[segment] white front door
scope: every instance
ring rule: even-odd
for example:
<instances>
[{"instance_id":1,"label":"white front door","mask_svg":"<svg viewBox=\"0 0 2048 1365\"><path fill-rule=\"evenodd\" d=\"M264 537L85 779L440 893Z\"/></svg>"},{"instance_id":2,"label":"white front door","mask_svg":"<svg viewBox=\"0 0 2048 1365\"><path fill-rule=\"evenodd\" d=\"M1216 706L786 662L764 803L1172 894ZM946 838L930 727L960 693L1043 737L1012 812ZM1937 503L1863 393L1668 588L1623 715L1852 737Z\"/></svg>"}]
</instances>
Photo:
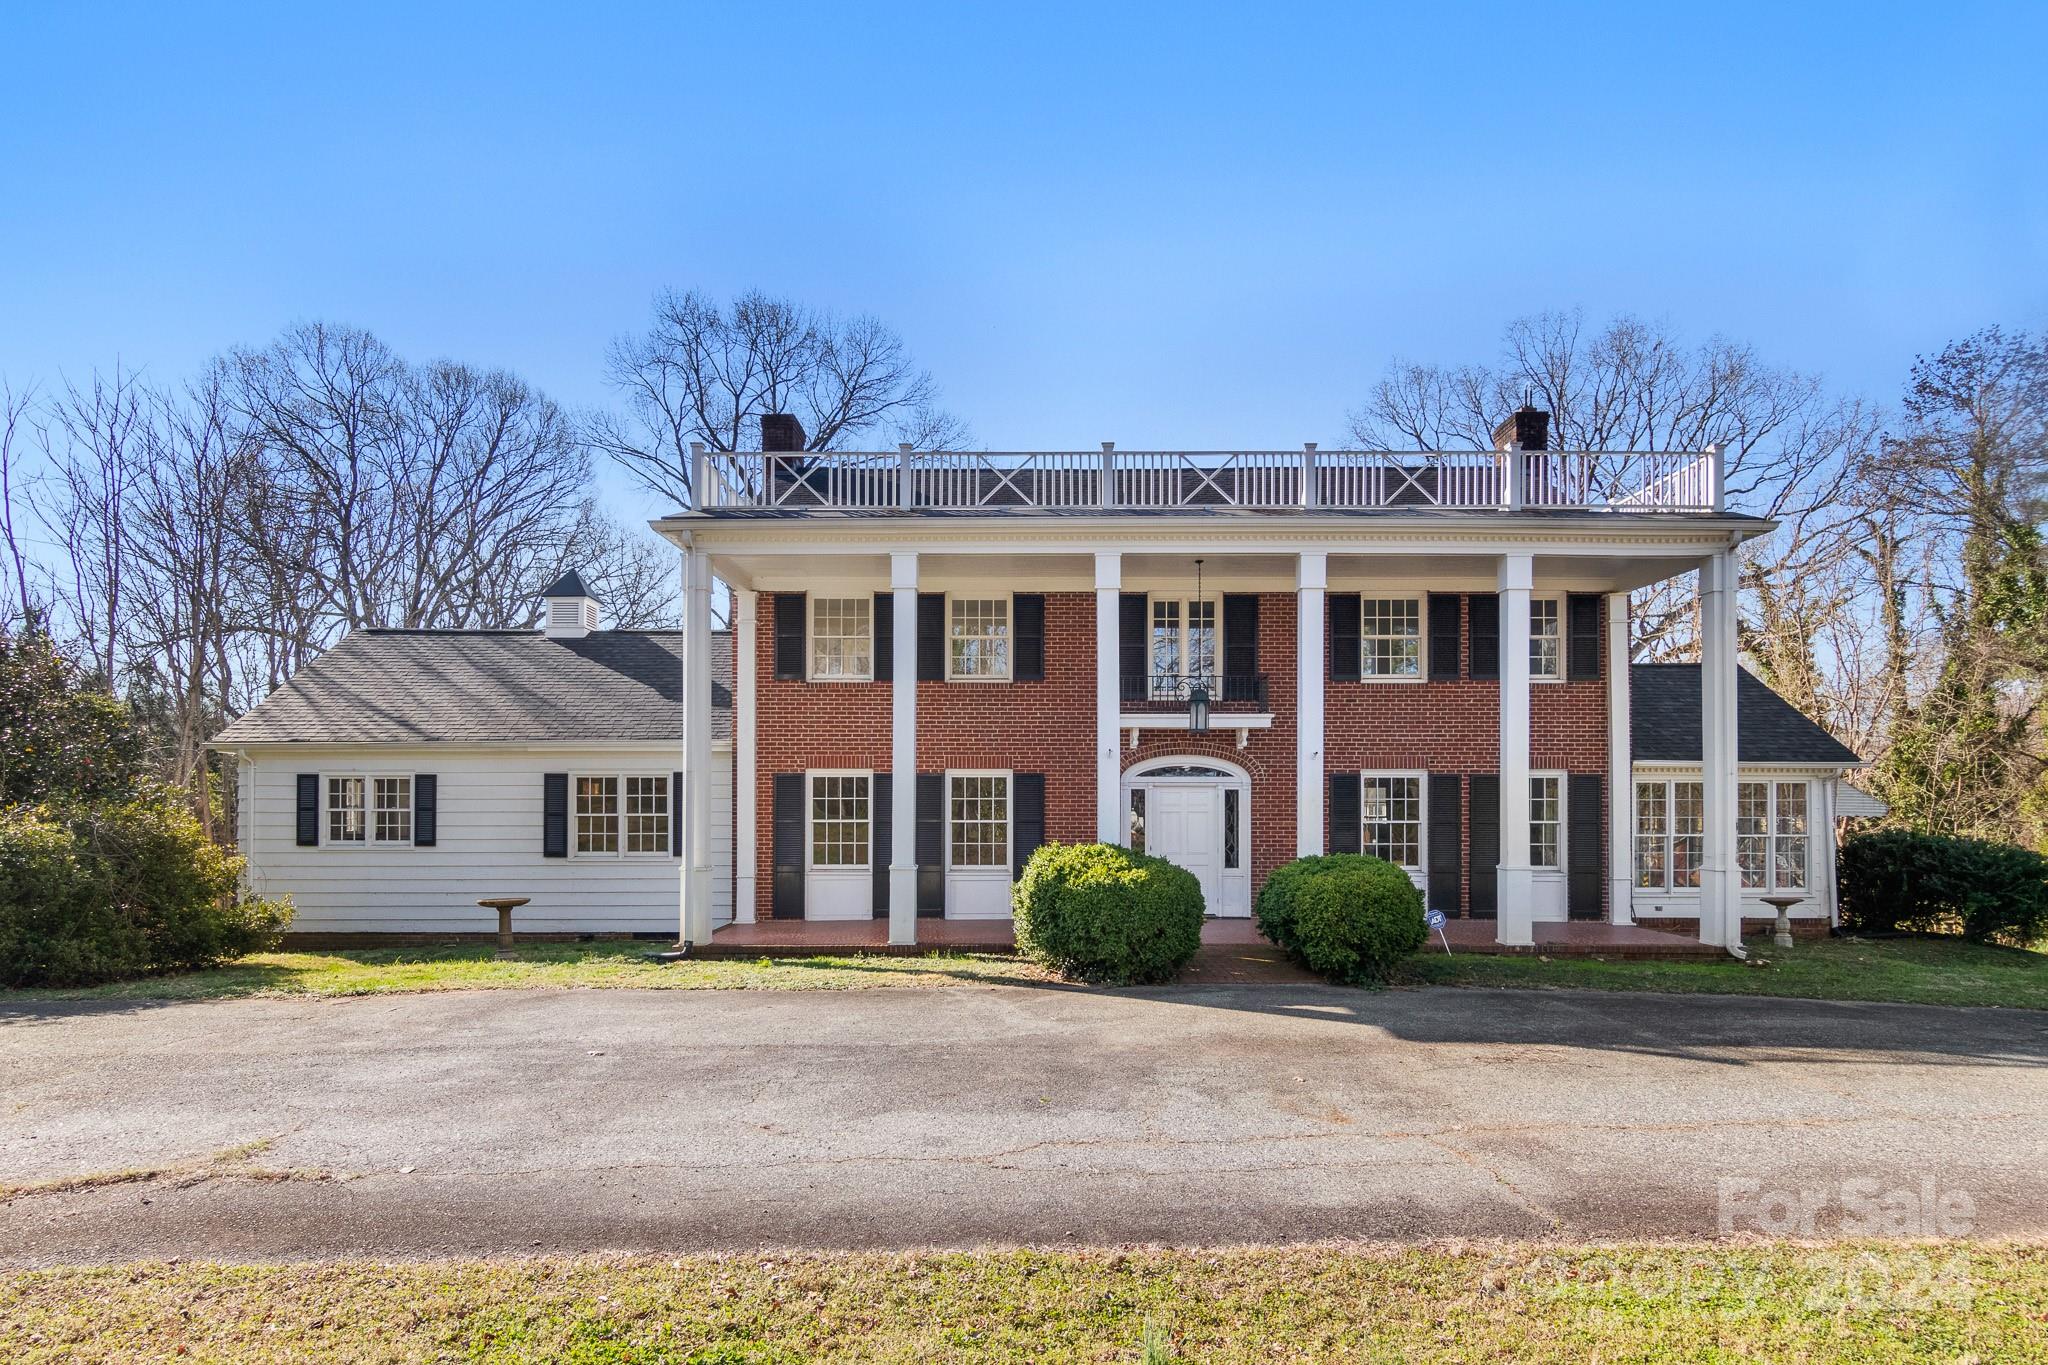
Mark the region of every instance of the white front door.
<instances>
[{"instance_id":1,"label":"white front door","mask_svg":"<svg viewBox=\"0 0 2048 1365\"><path fill-rule=\"evenodd\" d=\"M1146 824L1146 852L1186 868L1199 879L1208 914L1224 913L1223 875L1223 793L1220 786L1150 783Z\"/></svg>"}]
</instances>

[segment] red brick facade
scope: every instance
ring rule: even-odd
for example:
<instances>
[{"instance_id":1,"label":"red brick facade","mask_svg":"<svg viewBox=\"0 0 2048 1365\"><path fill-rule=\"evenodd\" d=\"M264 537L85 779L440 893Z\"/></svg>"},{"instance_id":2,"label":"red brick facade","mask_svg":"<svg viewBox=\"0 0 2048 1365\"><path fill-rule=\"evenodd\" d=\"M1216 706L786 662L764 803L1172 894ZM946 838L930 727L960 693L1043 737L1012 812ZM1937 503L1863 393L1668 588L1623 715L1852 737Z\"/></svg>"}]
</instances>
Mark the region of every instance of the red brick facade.
<instances>
[{"instance_id":1,"label":"red brick facade","mask_svg":"<svg viewBox=\"0 0 2048 1365\"><path fill-rule=\"evenodd\" d=\"M918 682L917 692L918 768L927 772L955 768L993 768L1045 774L1046 838L1074 843L1095 838L1095 600L1090 592L1045 594L1045 679L1034 682ZM758 596L753 672L757 690L755 879L757 916L769 918L772 889L772 775L838 767L888 772L891 765L891 683L807 683L774 678L774 597ZM1490 681L1363 683L1325 682L1325 762L1327 771L1415 770L1465 775L1498 771L1498 685ZM1141 729L1138 748L1119 745L1123 769L1176 754L1205 755L1236 763L1252 775L1250 848L1253 894L1273 868L1293 857L1296 846L1296 596L1285 592L1260 595L1258 668L1268 679L1272 727L1250 730L1243 750L1220 708L1207 735ZM1532 768L1606 774L1607 686L1605 682L1541 682L1532 686ZM1469 807L1462 822L1469 850Z\"/></svg>"}]
</instances>

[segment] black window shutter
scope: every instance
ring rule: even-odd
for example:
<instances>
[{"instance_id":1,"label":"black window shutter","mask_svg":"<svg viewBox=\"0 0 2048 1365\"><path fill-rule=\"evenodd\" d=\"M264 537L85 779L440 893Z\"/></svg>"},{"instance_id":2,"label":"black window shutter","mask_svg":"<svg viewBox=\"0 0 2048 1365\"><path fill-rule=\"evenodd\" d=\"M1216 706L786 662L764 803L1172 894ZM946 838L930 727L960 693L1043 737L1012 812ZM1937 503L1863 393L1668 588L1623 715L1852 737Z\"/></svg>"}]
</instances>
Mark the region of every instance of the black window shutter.
<instances>
[{"instance_id":1,"label":"black window shutter","mask_svg":"<svg viewBox=\"0 0 2048 1365\"><path fill-rule=\"evenodd\" d=\"M1462 781L1456 774L1430 773L1428 777L1428 821L1427 889L1429 907L1455 917L1460 911L1463 850L1461 846L1462 808Z\"/></svg>"},{"instance_id":2,"label":"black window shutter","mask_svg":"<svg viewBox=\"0 0 2048 1365\"><path fill-rule=\"evenodd\" d=\"M945 777L943 773L918 773L916 777L916 808L917 908L920 916L943 915L945 899Z\"/></svg>"},{"instance_id":3,"label":"black window shutter","mask_svg":"<svg viewBox=\"0 0 2048 1365\"><path fill-rule=\"evenodd\" d=\"M1020 593L1013 596L1013 681L1042 681L1045 675L1045 595Z\"/></svg>"},{"instance_id":4,"label":"black window shutter","mask_svg":"<svg viewBox=\"0 0 2048 1365\"><path fill-rule=\"evenodd\" d=\"M1568 594L1566 604L1567 626L1567 678L1573 681L1596 681L1602 676L1601 653L1605 597L1599 594Z\"/></svg>"},{"instance_id":5,"label":"black window shutter","mask_svg":"<svg viewBox=\"0 0 2048 1365\"><path fill-rule=\"evenodd\" d=\"M1499 829L1499 779L1497 774L1474 774L1469 779L1470 864L1469 869L1471 915L1481 918L1497 917L1497 887L1500 850Z\"/></svg>"},{"instance_id":6,"label":"black window shutter","mask_svg":"<svg viewBox=\"0 0 2048 1365\"><path fill-rule=\"evenodd\" d=\"M1572 919L1599 919L1601 914L1603 852L1602 839L1603 776L1595 774L1570 774L1567 780L1567 874L1568 916Z\"/></svg>"},{"instance_id":7,"label":"black window shutter","mask_svg":"<svg viewBox=\"0 0 2048 1365\"><path fill-rule=\"evenodd\" d=\"M1362 612L1361 596L1355 593L1339 594L1328 594L1329 640L1329 678L1334 681L1360 681L1362 664L1361 653ZM1307 667L1312 666L1309 661L1301 661L1298 666Z\"/></svg>"},{"instance_id":8,"label":"black window shutter","mask_svg":"<svg viewBox=\"0 0 2048 1365\"><path fill-rule=\"evenodd\" d=\"M943 681L946 675L945 598L942 593L919 593L917 599L917 680L922 681Z\"/></svg>"},{"instance_id":9,"label":"black window shutter","mask_svg":"<svg viewBox=\"0 0 2048 1365\"><path fill-rule=\"evenodd\" d=\"M1500 628L1499 599L1497 594L1470 594L1467 600L1467 614L1470 637L1471 677L1475 679L1498 679L1500 668Z\"/></svg>"},{"instance_id":10,"label":"black window shutter","mask_svg":"<svg viewBox=\"0 0 2048 1365\"><path fill-rule=\"evenodd\" d=\"M894 648L893 593L876 593L873 599L872 620L873 678L878 681L893 681Z\"/></svg>"},{"instance_id":11,"label":"black window shutter","mask_svg":"<svg viewBox=\"0 0 2048 1365\"><path fill-rule=\"evenodd\" d=\"M893 817L891 776L886 773L875 773L870 780L870 804L872 895L872 913L875 918L886 918L889 909L890 875L893 847Z\"/></svg>"},{"instance_id":12,"label":"black window shutter","mask_svg":"<svg viewBox=\"0 0 2048 1365\"><path fill-rule=\"evenodd\" d=\"M1362 779L1358 773L1332 773L1329 778L1329 852L1334 853L1362 853Z\"/></svg>"},{"instance_id":13,"label":"black window shutter","mask_svg":"<svg viewBox=\"0 0 2048 1365\"><path fill-rule=\"evenodd\" d=\"M543 857L562 858L568 856L568 773L544 773L543 778Z\"/></svg>"},{"instance_id":14,"label":"black window shutter","mask_svg":"<svg viewBox=\"0 0 2048 1365\"><path fill-rule=\"evenodd\" d=\"M1013 880L1021 875L1025 864L1033 853L1045 843L1045 776L1037 773L1014 773L1012 777L1012 830Z\"/></svg>"},{"instance_id":15,"label":"black window shutter","mask_svg":"<svg viewBox=\"0 0 2048 1365\"><path fill-rule=\"evenodd\" d=\"M778 773L772 777L772 886L770 913L772 918L802 919L805 910L804 859L807 826L806 775L802 773Z\"/></svg>"},{"instance_id":16,"label":"black window shutter","mask_svg":"<svg viewBox=\"0 0 2048 1365\"><path fill-rule=\"evenodd\" d=\"M801 680L805 675L806 596L801 593L778 593L773 595L774 637L774 677L779 680Z\"/></svg>"},{"instance_id":17,"label":"black window shutter","mask_svg":"<svg viewBox=\"0 0 2048 1365\"><path fill-rule=\"evenodd\" d=\"M419 847L434 847L437 841L438 803L438 783L436 774L415 774L413 782L414 807L413 824L413 843Z\"/></svg>"},{"instance_id":18,"label":"black window shutter","mask_svg":"<svg viewBox=\"0 0 2048 1365\"><path fill-rule=\"evenodd\" d=\"M296 779L296 845L301 846L317 846L319 842L320 822L320 779L318 774L297 774Z\"/></svg>"},{"instance_id":19,"label":"black window shutter","mask_svg":"<svg viewBox=\"0 0 2048 1365\"><path fill-rule=\"evenodd\" d=\"M679 771L671 773L671 784L669 793L671 856L681 858L684 854L684 822L683 797L685 782L685 774Z\"/></svg>"},{"instance_id":20,"label":"black window shutter","mask_svg":"<svg viewBox=\"0 0 2048 1365\"><path fill-rule=\"evenodd\" d=\"M1120 695L1123 702L1143 701L1149 694L1148 679L1149 636L1148 599L1146 593L1120 593L1118 634Z\"/></svg>"},{"instance_id":21,"label":"black window shutter","mask_svg":"<svg viewBox=\"0 0 2048 1365\"><path fill-rule=\"evenodd\" d=\"M1224 674L1222 700L1229 702L1257 701L1259 597L1254 594L1225 594L1222 599L1223 655Z\"/></svg>"},{"instance_id":22,"label":"black window shutter","mask_svg":"<svg viewBox=\"0 0 2048 1365\"><path fill-rule=\"evenodd\" d=\"M1455 680L1460 677L1461 599L1458 594L1430 594L1427 599L1429 664L1428 675L1431 680Z\"/></svg>"}]
</instances>

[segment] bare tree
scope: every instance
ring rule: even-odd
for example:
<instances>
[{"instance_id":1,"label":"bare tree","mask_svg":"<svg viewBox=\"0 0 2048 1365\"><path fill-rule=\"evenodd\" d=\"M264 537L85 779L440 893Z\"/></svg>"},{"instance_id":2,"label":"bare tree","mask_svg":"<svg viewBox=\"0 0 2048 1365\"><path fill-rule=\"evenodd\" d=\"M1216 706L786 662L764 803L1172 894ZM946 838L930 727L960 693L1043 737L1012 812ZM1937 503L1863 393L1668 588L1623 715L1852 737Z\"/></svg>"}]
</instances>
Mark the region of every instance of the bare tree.
<instances>
[{"instance_id":1,"label":"bare tree","mask_svg":"<svg viewBox=\"0 0 2048 1365\"><path fill-rule=\"evenodd\" d=\"M28 425L37 396L33 385L19 391L0 380L0 537L4 537L12 600L7 612L6 626L34 624L45 616L47 604L40 602L31 585L30 560L23 548L26 528L24 518L31 514L28 501L29 475L23 464L28 445Z\"/></svg>"},{"instance_id":2,"label":"bare tree","mask_svg":"<svg viewBox=\"0 0 2048 1365\"><path fill-rule=\"evenodd\" d=\"M37 502L41 521L66 549L66 586L62 594L80 639L100 677L112 686L120 663L119 650L131 605L127 597L130 539L126 505L146 447L147 396L136 374L117 363L109 373L95 372L84 386L67 382L63 394L46 408L46 420L38 432L51 477L47 496Z\"/></svg>"},{"instance_id":3,"label":"bare tree","mask_svg":"<svg viewBox=\"0 0 2048 1365\"><path fill-rule=\"evenodd\" d=\"M677 506L689 505L692 441L718 452L750 448L762 414L790 411L803 421L812 450L836 449L863 438L879 445L908 441L922 449L957 449L968 439L965 425L936 406L936 388L929 374L914 365L900 336L873 317L843 318L751 291L725 306L694 290L664 292L656 298L653 321L647 332L616 340L607 357L607 377L622 401L621 411L592 413L585 421L586 438L652 494Z\"/></svg>"}]
</instances>

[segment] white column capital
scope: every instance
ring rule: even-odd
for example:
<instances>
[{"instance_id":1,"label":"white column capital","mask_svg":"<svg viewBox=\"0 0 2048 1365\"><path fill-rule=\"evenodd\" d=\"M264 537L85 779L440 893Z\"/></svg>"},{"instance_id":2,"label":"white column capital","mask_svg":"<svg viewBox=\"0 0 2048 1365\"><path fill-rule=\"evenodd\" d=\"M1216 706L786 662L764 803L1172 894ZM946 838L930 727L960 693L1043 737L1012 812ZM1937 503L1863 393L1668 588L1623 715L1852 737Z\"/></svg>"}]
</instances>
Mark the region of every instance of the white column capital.
<instances>
[{"instance_id":1,"label":"white column capital","mask_svg":"<svg viewBox=\"0 0 2048 1365\"><path fill-rule=\"evenodd\" d=\"M1327 553L1320 551L1303 551L1298 556L1298 588L1304 590L1322 590L1327 588Z\"/></svg>"},{"instance_id":2,"label":"white column capital","mask_svg":"<svg viewBox=\"0 0 2048 1365\"><path fill-rule=\"evenodd\" d=\"M918 554L914 551L894 551L889 554L891 587L896 590L915 590L918 586Z\"/></svg>"},{"instance_id":3,"label":"white column capital","mask_svg":"<svg viewBox=\"0 0 2048 1365\"><path fill-rule=\"evenodd\" d=\"M1498 586L1501 591L1533 590L1533 557L1525 552L1500 555L1498 570Z\"/></svg>"},{"instance_id":4,"label":"white column capital","mask_svg":"<svg viewBox=\"0 0 2048 1365\"><path fill-rule=\"evenodd\" d=\"M1121 552L1108 551L1094 553L1094 582L1097 590L1120 590L1122 585L1121 562Z\"/></svg>"}]
</instances>

